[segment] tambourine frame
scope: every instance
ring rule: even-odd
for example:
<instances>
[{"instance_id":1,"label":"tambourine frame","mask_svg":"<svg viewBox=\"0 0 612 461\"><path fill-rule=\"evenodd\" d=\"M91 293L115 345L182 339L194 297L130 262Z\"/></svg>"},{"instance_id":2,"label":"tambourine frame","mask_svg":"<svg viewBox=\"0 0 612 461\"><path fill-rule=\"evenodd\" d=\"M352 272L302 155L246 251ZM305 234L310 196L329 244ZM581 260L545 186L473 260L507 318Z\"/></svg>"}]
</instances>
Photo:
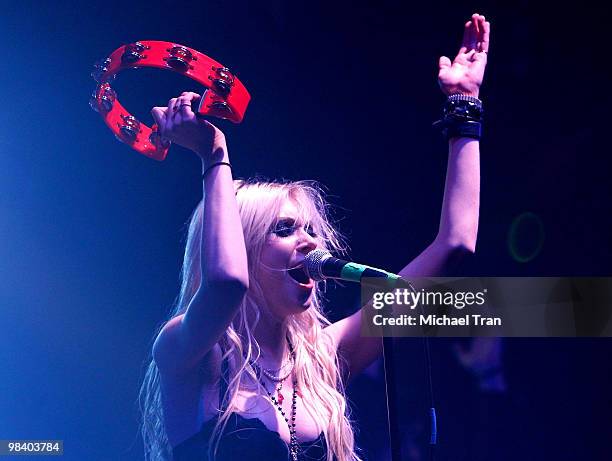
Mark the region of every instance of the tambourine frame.
<instances>
[{"instance_id":1,"label":"tambourine frame","mask_svg":"<svg viewBox=\"0 0 612 461\"><path fill-rule=\"evenodd\" d=\"M90 100L90 106L101 115L104 121L119 140L127 144L140 153L156 160L165 160L170 144L160 136L156 125L149 127L138 120L121 105L110 84L122 70L132 68L151 67L175 72L188 77L203 85L206 89L203 93L196 111L196 116L211 116L229 120L235 123L241 123L250 99L250 95L242 83L229 69L206 55L186 46L166 41L140 41L121 46L104 59L95 64L92 76L98 84Z\"/></svg>"}]
</instances>

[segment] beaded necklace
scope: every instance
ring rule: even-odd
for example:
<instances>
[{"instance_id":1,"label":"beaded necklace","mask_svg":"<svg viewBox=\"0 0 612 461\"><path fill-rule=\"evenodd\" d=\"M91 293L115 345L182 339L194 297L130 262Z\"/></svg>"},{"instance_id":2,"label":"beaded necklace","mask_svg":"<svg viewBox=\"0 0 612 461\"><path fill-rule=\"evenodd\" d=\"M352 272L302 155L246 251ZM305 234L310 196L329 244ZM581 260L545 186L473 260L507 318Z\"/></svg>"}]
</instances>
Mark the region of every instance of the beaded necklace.
<instances>
[{"instance_id":1,"label":"beaded necklace","mask_svg":"<svg viewBox=\"0 0 612 461\"><path fill-rule=\"evenodd\" d=\"M299 447L296 434L296 406L298 392L297 387L297 380L294 378L292 382L293 386L291 413L291 422L282 407L284 397L281 392L283 383L292 372L295 359L294 351L291 342L288 340L290 352L290 358L292 366L289 372L284 376L275 376L268 370L264 369L256 363L252 361L252 365L255 369L260 383L274 405L278 410L287 424L289 430L290 436L289 450L292 461L297 461L298 457ZM278 398L270 392L262 378L262 374L272 381L280 383L276 389Z\"/></svg>"},{"instance_id":2,"label":"beaded necklace","mask_svg":"<svg viewBox=\"0 0 612 461\"><path fill-rule=\"evenodd\" d=\"M284 381L291 373L293 370L294 361L292 356L290 356L290 360L284 362L280 368L276 370L272 370L259 366L264 375L270 379L271 381L280 382ZM290 366L289 370L285 371L289 365Z\"/></svg>"}]
</instances>

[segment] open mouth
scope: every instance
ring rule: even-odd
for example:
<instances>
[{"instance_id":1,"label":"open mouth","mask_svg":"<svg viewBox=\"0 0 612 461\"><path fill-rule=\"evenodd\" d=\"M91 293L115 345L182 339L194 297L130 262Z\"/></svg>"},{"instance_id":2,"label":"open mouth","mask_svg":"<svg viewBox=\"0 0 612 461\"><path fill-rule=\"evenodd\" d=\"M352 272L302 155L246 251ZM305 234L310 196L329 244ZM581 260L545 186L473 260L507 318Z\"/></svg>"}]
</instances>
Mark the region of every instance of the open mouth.
<instances>
[{"instance_id":1,"label":"open mouth","mask_svg":"<svg viewBox=\"0 0 612 461\"><path fill-rule=\"evenodd\" d=\"M308 285L311 283L311 279L307 275L303 266L301 266L288 270L288 273L292 279L293 279L300 284L304 285Z\"/></svg>"}]
</instances>

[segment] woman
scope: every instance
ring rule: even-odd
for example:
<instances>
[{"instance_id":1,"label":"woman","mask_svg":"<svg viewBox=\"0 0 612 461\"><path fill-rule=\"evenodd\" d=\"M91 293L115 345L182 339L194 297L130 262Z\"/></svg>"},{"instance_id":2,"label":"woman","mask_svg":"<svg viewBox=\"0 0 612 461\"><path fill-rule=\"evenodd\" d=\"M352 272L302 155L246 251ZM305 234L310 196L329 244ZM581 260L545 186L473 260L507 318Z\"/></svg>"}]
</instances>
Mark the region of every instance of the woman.
<instances>
[{"instance_id":1,"label":"woman","mask_svg":"<svg viewBox=\"0 0 612 461\"><path fill-rule=\"evenodd\" d=\"M153 346L153 356L141 392L144 402L143 435L147 459L204 460L253 459L280 460L335 459L339 461L359 460L344 395L344 381L370 364L381 352L381 339L360 337L360 312L330 325L321 311L320 284L316 284L301 270L305 255L317 247L340 253L344 250L342 239L328 221L324 198L314 182L279 183L233 181L224 134L210 123L196 118L190 106L201 97L194 93L183 93L180 97L171 99L167 107L155 107L152 112L163 136L195 152L202 159L204 197L193 214L189 228L182 274L182 285L174 313L162 327ZM449 141L449 164L439 232L433 243L399 273L404 276L434 276L443 274L458 256L475 251L479 200L479 142L447 118L444 125ZM439 83L445 95L462 94L477 98L486 65L489 24L482 15L474 14L465 26L463 45L454 61L440 57Z\"/></svg>"}]
</instances>

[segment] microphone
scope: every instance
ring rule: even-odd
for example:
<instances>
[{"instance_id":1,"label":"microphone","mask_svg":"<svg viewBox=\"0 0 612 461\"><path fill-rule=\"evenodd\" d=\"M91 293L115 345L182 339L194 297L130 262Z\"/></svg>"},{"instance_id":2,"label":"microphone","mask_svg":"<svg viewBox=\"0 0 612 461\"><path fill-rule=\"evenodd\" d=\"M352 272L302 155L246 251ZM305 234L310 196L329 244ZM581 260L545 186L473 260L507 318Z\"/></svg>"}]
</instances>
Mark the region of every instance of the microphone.
<instances>
[{"instance_id":1,"label":"microphone","mask_svg":"<svg viewBox=\"0 0 612 461\"><path fill-rule=\"evenodd\" d=\"M391 287L406 286L411 287L410 283L403 279L398 275L376 268L348 261L333 257L330 252L322 249L315 249L306 254L304 262L304 268L308 276L315 281L321 281L328 278L336 279L381 287L381 283ZM376 281L365 280L368 278L376 278Z\"/></svg>"}]
</instances>

